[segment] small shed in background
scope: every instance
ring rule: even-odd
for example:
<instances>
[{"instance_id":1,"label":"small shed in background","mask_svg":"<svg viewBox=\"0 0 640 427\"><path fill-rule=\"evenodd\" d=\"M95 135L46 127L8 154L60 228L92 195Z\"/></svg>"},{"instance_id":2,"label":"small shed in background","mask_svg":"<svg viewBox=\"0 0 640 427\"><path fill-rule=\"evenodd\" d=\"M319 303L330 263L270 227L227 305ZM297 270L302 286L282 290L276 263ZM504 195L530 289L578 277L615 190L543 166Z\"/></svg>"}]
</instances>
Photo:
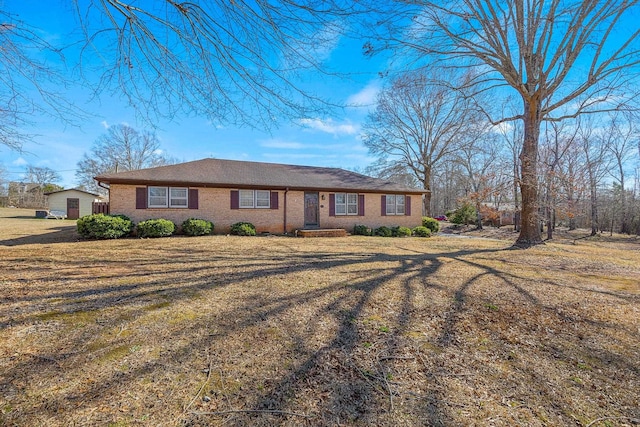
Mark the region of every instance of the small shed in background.
<instances>
[{"instance_id":1,"label":"small shed in background","mask_svg":"<svg viewBox=\"0 0 640 427\"><path fill-rule=\"evenodd\" d=\"M67 189L64 190L46 193L47 199L47 206L50 211L61 211L66 213L68 219L77 219L83 216L92 214L92 204L95 202L104 202L106 198L101 195L78 189Z\"/></svg>"}]
</instances>

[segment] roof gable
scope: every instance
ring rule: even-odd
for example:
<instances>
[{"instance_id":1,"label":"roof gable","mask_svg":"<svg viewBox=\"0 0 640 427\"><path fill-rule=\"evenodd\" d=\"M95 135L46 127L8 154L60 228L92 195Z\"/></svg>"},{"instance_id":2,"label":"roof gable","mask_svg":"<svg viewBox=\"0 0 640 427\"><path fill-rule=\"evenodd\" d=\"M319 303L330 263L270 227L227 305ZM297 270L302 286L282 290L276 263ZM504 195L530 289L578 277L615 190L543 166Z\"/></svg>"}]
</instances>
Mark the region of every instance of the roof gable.
<instances>
[{"instance_id":1,"label":"roof gable","mask_svg":"<svg viewBox=\"0 0 640 427\"><path fill-rule=\"evenodd\" d=\"M94 178L99 181L109 184L113 183L147 185L173 185L238 188L278 188L296 190L318 190L388 192L425 193L426 190L411 188L389 181L370 177L342 169L268 163L213 159L209 158L200 160L172 165L103 175Z\"/></svg>"},{"instance_id":2,"label":"roof gable","mask_svg":"<svg viewBox=\"0 0 640 427\"><path fill-rule=\"evenodd\" d=\"M75 188L71 189L66 189L60 190L44 193L47 196L60 193L71 192L77 192L82 193L98 198L104 198L104 196L84 190Z\"/></svg>"}]
</instances>

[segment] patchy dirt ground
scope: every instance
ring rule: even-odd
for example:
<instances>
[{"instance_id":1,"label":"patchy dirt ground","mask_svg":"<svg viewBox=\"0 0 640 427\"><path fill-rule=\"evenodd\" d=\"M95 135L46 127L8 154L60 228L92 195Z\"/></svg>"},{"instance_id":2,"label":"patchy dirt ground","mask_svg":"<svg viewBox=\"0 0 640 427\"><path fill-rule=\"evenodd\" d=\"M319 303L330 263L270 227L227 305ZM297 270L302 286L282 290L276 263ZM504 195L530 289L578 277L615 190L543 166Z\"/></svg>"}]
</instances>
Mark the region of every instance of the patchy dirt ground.
<instances>
[{"instance_id":1,"label":"patchy dirt ground","mask_svg":"<svg viewBox=\"0 0 640 427\"><path fill-rule=\"evenodd\" d=\"M426 239L361 237L313 239L215 236L194 238L100 241L79 241L72 221L37 220L13 210L0 210L0 425L33 426L104 425L245 426L419 426L628 426L640 424L640 247L635 239L560 239L530 250L512 250L510 240L440 237Z\"/></svg>"}]
</instances>

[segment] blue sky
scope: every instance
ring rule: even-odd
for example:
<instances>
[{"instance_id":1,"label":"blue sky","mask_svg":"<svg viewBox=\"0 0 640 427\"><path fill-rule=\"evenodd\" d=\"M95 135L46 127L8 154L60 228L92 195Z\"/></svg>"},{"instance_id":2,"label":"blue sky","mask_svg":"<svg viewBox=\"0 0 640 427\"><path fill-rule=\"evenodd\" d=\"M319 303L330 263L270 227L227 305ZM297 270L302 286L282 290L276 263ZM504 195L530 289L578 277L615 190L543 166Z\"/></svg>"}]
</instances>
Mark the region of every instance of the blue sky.
<instances>
[{"instance_id":1,"label":"blue sky","mask_svg":"<svg viewBox=\"0 0 640 427\"><path fill-rule=\"evenodd\" d=\"M266 131L255 129L225 126L212 122L205 117L178 117L172 122L156 123L156 132L165 154L180 161L187 161L210 157L228 159L336 167L362 170L374 161L361 141L361 126L383 82L377 74L384 66L384 59L364 59L359 43L340 41L325 53L328 65L343 72L353 72L348 79L325 77L302 82L307 87L312 87L316 93L329 96L333 101L361 105L343 109L333 117L321 116L304 119L292 118L279 122L278 126ZM75 167L85 152L89 152L94 141L105 132L108 126L125 123L139 130L150 129L149 125L136 119L136 114L123 100L105 95L89 103L90 90L79 85L68 89L68 98L91 114L75 126L66 124L45 116L32 117L33 125L21 129L25 132L35 134L34 142L23 145L23 152L12 151L4 146L0 146L0 162L7 172L7 180L21 180L27 165L51 168L62 176L61 185L67 188L76 186ZM42 37L54 42L65 39L71 31L70 26L75 24L68 2L52 0L45 8L40 1L32 1L0 3L3 8L19 15L20 19L42 30ZM69 73L75 72L70 65Z\"/></svg>"}]
</instances>

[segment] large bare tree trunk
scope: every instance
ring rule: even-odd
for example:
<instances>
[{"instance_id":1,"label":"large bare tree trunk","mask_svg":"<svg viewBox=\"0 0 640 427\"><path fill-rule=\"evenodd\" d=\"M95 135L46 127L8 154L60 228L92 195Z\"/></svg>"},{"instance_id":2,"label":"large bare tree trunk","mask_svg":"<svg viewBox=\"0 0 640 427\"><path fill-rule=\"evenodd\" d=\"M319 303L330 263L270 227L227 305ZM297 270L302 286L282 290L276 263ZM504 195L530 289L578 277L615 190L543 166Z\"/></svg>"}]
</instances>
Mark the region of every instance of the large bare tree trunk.
<instances>
[{"instance_id":1,"label":"large bare tree trunk","mask_svg":"<svg viewBox=\"0 0 640 427\"><path fill-rule=\"evenodd\" d=\"M423 179L423 189L430 191L424 195L423 202L424 203L423 208L423 215L428 216L428 217L432 216L431 209L431 178L432 172L431 167L425 166L424 170Z\"/></svg>"},{"instance_id":2,"label":"large bare tree trunk","mask_svg":"<svg viewBox=\"0 0 640 427\"><path fill-rule=\"evenodd\" d=\"M543 243L540 230L538 208L537 163L539 137L541 120L540 115L539 101L534 100L525 100L524 109L524 138L522 150L520 155L521 167L521 178L520 185L522 201L521 227L519 236L516 242L516 246L527 247Z\"/></svg>"}]
</instances>

